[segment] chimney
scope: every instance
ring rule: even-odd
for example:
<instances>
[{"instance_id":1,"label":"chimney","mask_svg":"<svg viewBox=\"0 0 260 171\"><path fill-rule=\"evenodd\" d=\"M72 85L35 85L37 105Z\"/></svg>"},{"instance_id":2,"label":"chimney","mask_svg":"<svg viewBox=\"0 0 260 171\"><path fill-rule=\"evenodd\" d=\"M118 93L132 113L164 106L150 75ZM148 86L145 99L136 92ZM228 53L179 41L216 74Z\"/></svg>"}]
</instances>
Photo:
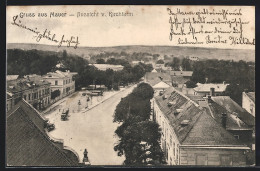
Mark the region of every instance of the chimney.
<instances>
[{"instance_id":1,"label":"chimney","mask_svg":"<svg viewBox=\"0 0 260 171\"><path fill-rule=\"evenodd\" d=\"M221 122L222 122L222 126L226 129L226 125L227 115L226 113L222 113Z\"/></svg>"},{"instance_id":2,"label":"chimney","mask_svg":"<svg viewBox=\"0 0 260 171\"><path fill-rule=\"evenodd\" d=\"M215 88L210 88L210 96L213 97L215 96Z\"/></svg>"},{"instance_id":3,"label":"chimney","mask_svg":"<svg viewBox=\"0 0 260 171\"><path fill-rule=\"evenodd\" d=\"M226 81L223 81L224 86L226 83Z\"/></svg>"}]
</instances>

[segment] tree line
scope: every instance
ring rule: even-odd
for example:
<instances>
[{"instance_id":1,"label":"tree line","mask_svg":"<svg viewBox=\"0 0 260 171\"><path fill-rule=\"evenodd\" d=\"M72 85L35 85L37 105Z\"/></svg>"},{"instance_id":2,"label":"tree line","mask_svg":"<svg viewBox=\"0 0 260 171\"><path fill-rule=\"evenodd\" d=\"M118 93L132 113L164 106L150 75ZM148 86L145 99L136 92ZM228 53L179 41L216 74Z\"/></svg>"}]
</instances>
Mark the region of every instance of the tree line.
<instances>
[{"instance_id":1,"label":"tree line","mask_svg":"<svg viewBox=\"0 0 260 171\"><path fill-rule=\"evenodd\" d=\"M21 76L32 74L44 75L44 74L58 70L64 71L69 70L72 72L76 72L79 74L75 76L75 87L78 91L81 87L85 87L92 84L97 85L104 85L110 89L117 89L121 85L126 85L130 83L139 81L143 77L146 72L149 72L153 69L151 65L142 64L142 63L132 67L128 61L124 60L111 58L107 63L112 64L119 65L123 65L124 67L122 71L114 71L110 69L103 71L99 70L93 66L89 65L89 61L81 57L74 55L69 54L65 51L61 52L49 52L37 50L27 50L27 51L19 49L8 49L7 54L7 74L12 75L17 75ZM63 67L59 68L55 66L62 63Z\"/></svg>"},{"instance_id":2,"label":"tree line","mask_svg":"<svg viewBox=\"0 0 260 171\"><path fill-rule=\"evenodd\" d=\"M114 122L122 123L115 132L120 139L113 149L118 153L118 157L124 155L125 157L124 165L132 165L136 166L151 165L158 165L165 164L164 154L160 148L160 144L161 130L156 122L149 120L150 116L151 108L151 104L150 99L152 99L154 93L153 89L149 84L145 83L140 83L129 95L121 99L120 103L117 105L114 116Z\"/></svg>"}]
</instances>

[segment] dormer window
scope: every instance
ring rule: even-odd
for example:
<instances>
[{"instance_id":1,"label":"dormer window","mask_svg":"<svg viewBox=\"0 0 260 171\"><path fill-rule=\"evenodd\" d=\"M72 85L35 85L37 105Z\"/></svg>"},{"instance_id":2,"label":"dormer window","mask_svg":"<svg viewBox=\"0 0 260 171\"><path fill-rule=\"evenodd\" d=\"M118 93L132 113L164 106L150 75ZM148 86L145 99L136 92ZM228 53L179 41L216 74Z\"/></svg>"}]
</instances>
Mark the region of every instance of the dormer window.
<instances>
[{"instance_id":1,"label":"dormer window","mask_svg":"<svg viewBox=\"0 0 260 171\"><path fill-rule=\"evenodd\" d=\"M165 95L162 97L164 101L166 99L168 98L167 95Z\"/></svg>"},{"instance_id":2,"label":"dormer window","mask_svg":"<svg viewBox=\"0 0 260 171\"><path fill-rule=\"evenodd\" d=\"M184 120L181 122L181 126L187 126L189 124L189 120Z\"/></svg>"}]
</instances>

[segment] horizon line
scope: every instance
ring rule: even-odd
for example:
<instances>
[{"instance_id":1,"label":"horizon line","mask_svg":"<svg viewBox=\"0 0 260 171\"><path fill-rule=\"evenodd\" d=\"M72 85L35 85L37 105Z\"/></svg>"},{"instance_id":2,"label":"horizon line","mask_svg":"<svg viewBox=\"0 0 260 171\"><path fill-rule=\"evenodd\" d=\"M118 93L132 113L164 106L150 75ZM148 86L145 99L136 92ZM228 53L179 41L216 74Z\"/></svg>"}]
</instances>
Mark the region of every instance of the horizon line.
<instances>
[{"instance_id":1,"label":"horizon line","mask_svg":"<svg viewBox=\"0 0 260 171\"><path fill-rule=\"evenodd\" d=\"M175 47L192 48L210 49L231 50L248 50L255 51L255 49L245 49L237 48L239 49L233 48L224 48L210 47L206 47L190 46L185 46L171 45L173 46L169 45L141 45L135 44L137 45L122 45L106 46L78 46L77 48L106 48L118 47L131 46L142 46L155 47L153 46L162 47ZM57 46L55 45L48 44L34 43L6 43L6 49L8 44L23 44L38 45L53 46ZM63 47L67 47L65 46L60 46ZM76 50L75 48L74 50Z\"/></svg>"}]
</instances>

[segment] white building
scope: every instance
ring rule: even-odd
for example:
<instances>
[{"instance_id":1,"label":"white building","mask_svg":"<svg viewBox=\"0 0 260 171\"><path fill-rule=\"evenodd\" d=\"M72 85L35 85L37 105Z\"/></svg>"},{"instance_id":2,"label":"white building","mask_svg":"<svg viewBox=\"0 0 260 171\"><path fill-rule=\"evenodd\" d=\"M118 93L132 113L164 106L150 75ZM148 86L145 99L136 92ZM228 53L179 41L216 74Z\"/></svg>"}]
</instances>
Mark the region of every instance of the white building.
<instances>
[{"instance_id":1,"label":"white building","mask_svg":"<svg viewBox=\"0 0 260 171\"><path fill-rule=\"evenodd\" d=\"M171 87L152 99L153 113L152 119L160 125L161 131L161 147L165 154L167 165L201 165L224 166L246 166L246 160L245 153L250 148L240 142L222 126L221 121L216 121L208 110L200 106L195 102L173 87Z\"/></svg>"},{"instance_id":2,"label":"white building","mask_svg":"<svg viewBox=\"0 0 260 171\"><path fill-rule=\"evenodd\" d=\"M255 117L255 92L247 92L249 93L243 92L242 95L242 107Z\"/></svg>"},{"instance_id":3,"label":"white building","mask_svg":"<svg viewBox=\"0 0 260 171\"><path fill-rule=\"evenodd\" d=\"M114 71L119 71L123 70L124 67L122 65L118 65L104 64L88 64L91 65L97 68L98 70L105 71L108 69L112 69Z\"/></svg>"},{"instance_id":4,"label":"white building","mask_svg":"<svg viewBox=\"0 0 260 171\"><path fill-rule=\"evenodd\" d=\"M68 69L66 72L62 72L57 70L56 72L50 72L43 76L43 79L51 83L51 90L52 92L56 90L60 90L60 97L58 98L62 98L74 92L75 92L75 82L73 76L77 75L77 73L68 71Z\"/></svg>"},{"instance_id":5,"label":"white building","mask_svg":"<svg viewBox=\"0 0 260 171\"><path fill-rule=\"evenodd\" d=\"M201 95L203 96L210 95L211 88L212 89L214 89L214 93L216 93L214 95L218 96L223 94L224 93L226 89L229 84L224 84L226 83L221 84L217 84L213 83L205 84L197 83L197 87L194 88L195 94L196 95Z\"/></svg>"}]
</instances>

